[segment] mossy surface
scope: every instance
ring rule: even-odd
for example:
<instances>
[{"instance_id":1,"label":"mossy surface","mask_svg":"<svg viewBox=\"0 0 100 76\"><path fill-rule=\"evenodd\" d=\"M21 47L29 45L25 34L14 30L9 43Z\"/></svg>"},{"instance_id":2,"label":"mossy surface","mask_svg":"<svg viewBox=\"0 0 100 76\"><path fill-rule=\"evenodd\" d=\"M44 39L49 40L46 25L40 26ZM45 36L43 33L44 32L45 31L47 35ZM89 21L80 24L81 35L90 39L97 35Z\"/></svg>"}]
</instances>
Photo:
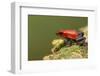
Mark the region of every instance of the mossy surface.
<instances>
[{"instance_id":1,"label":"mossy surface","mask_svg":"<svg viewBox=\"0 0 100 76\"><path fill-rule=\"evenodd\" d=\"M73 45L69 47L66 46L62 47L59 51L54 54L50 54L50 55L44 57L43 59L45 60L49 60L62 59L74 59L78 58L76 59L81 58L87 58L88 56L87 57L88 54L87 49L88 48L77 45Z\"/></svg>"}]
</instances>

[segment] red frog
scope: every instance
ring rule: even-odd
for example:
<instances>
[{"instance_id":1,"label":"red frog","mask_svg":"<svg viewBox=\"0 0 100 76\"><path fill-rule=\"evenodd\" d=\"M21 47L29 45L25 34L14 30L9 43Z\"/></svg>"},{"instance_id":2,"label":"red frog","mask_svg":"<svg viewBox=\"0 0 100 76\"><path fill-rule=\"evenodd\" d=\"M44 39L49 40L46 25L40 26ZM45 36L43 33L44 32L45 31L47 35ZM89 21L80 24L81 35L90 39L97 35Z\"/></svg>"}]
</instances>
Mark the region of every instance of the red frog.
<instances>
[{"instance_id":1,"label":"red frog","mask_svg":"<svg viewBox=\"0 0 100 76\"><path fill-rule=\"evenodd\" d=\"M86 38L82 36L84 36L84 33L79 31L67 29L65 30L61 30L56 33L58 35L61 37L63 37L65 40L65 44L72 45L72 42L74 42L80 45L83 45L84 43Z\"/></svg>"},{"instance_id":2,"label":"red frog","mask_svg":"<svg viewBox=\"0 0 100 76\"><path fill-rule=\"evenodd\" d=\"M74 30L61 30L57 32L57 35L61 35L60 36L65 38L76 39L78 36L78 32Z\"/></svg>"}]
</instances>

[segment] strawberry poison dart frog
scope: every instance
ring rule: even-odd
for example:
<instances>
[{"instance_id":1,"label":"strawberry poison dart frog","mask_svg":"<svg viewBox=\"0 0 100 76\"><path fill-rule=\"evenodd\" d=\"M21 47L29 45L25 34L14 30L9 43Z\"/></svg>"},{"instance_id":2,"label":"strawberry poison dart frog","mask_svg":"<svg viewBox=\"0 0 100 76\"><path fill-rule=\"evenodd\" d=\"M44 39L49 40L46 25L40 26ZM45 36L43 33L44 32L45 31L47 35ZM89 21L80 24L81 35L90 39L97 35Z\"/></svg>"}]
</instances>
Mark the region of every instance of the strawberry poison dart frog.
<instances>
[{"instance_id":1,"label":"strawberry poison dart frog","mask_svg":"<svg viewBox=\"0 0 100 76\"><path fill-rule=\"evenodd\" d=\"M75 43L82 46L86 44L85 43L86 38L84 37L84 33L80 31L72 30L67 29L65 30L59 30L56 34L56 35L61 37L65 39L64 40L65 45L71 46L74 42Z\"/></svg>"}]
</instances>

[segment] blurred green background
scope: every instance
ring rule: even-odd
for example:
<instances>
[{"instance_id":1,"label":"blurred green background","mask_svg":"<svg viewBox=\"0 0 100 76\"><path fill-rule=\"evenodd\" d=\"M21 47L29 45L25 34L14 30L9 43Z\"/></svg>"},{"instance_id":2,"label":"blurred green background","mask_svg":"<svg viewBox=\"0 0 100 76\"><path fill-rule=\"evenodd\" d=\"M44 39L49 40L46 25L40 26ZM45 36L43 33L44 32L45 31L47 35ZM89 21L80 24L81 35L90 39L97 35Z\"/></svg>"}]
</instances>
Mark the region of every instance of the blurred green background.
<instances>
[{"instance_id":1,"label":"blurred green background","mask_svg":"<svg viewBox=\"0 0 100 76\"><path fill-rule=\"evenodd\" d=\"M52 44L51 46L51 44L52 40L58 38L56 35L56 32L61 29L74 29L78 30L79 28L84 27L88 25L88 17L79 17L63 16L51 16L35 15L28 15L28 58L29 62L31 60L42 60L43 57L51 53Z\"/></svg>"}]
</instances>

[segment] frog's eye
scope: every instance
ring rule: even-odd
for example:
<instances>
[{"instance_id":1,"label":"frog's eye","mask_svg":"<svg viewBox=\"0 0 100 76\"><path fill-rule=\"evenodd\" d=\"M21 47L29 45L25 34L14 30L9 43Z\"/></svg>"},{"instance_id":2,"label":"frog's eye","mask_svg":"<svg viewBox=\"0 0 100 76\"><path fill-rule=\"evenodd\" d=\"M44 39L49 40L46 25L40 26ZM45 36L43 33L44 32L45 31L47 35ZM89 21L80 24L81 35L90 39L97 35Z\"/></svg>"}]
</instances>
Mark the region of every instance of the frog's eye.
<instances>
[{"instance_id":1,"label":"frog's eye","mask_svg":"<svg viewBox=\"0 0 100 76\"><path fill-rule=\"evenodd\" d=\"M63 32L59 32L57 33L55 34L57 35L63 35Z\"/></svg>"}]
</instances>

